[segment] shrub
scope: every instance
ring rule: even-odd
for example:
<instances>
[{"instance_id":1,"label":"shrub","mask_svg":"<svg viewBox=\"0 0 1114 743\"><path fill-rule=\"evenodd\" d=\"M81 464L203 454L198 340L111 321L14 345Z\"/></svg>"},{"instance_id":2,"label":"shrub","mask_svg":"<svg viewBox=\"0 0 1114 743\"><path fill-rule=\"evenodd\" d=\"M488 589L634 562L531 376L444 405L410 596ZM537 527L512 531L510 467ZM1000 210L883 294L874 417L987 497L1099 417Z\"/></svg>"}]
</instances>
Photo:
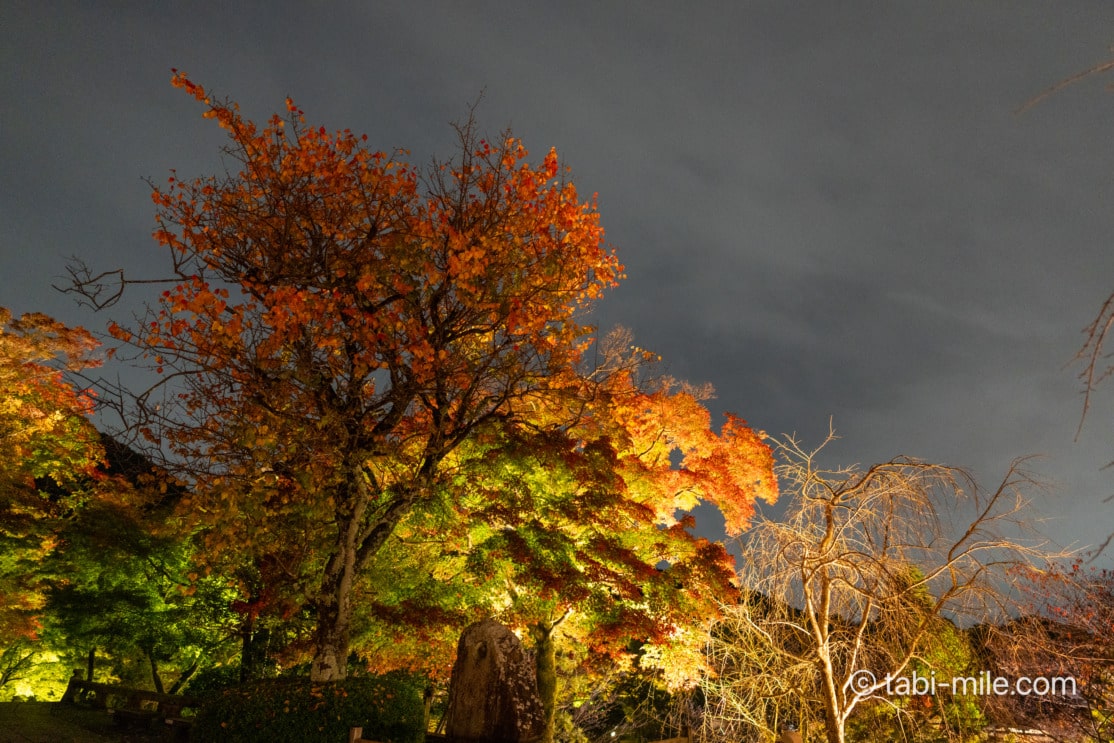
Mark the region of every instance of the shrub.
<instances>
[{"instance_id":1,"label":"shrub","mask_svg":"<svg viewBox=\"0 0 1114 743\"><path fill-rule=\"evenodd\" d=\"M212 666L197 672L190 680L185 693L193 695L200 695L215 694L238 685L240 680L240 670L238 666L232 665L228 666Z\"/></svg>"},{"instance_id":2,"label":"shrub","mask_svg":"<svg viewBox=\"0 0 1114 743\"><path fill-rule=\"evenodd\" d=\"M420 743L423 736L424 712L421 684L412 679L399 676L353 678L333 683L313 683L306 679L272 679L224 691L203 706L192 727L191 742L198 743L332 743L346 740L351 727L364 727L364 737L391 743Z\"/></svg>"}]
</instances>

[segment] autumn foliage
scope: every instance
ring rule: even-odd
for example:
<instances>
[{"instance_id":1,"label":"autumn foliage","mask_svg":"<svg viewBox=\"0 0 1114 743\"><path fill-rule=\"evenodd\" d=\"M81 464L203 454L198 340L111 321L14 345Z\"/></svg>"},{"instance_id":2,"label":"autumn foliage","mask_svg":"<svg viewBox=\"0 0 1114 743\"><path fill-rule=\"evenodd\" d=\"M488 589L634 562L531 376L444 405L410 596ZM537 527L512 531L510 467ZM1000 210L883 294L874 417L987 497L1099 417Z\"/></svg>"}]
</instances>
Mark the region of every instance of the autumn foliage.
<instances>
[{"instance_id":1,"label":"autumn foliage","mask_svg":"<svg viewBox=\"0 0 1114 743\"><path fill-rule=\"evenodd\" d=\"M151 417L146 434L167 442L203 495L251 516L292 507L315 532L332 523L324 558L325 584L317 597L320 615L346 614L337 596L377 550L398 520L432 485L441 461L481 420L526 404L532 396L571 382L587 333L573 315L617 279L621 266L604 247L595 208L579 202L573 186L559 183L556 156L551 152L539 168L525 164L526 150L513 138L494 145L465 133L461 161L432 171L424 193L419 172L404 162L364 146L364 138L306 126L302 113L288 100L286 119L275 117L262 129L240 116L234 104L216 103L198 86L178 74L174 83L198 99L234 142L229 151L243 169L225 180L170 181L152 193L159 217L158 242L170 249L179 282L163 293L160 307L141 328L111 327L116 338L135 345L176 385L176 399Z\"/></svg>"},{"instance_id":2,"label":"autumn foliage","mask_svg":"<svg viewBox=\"0 0 1114 743\"><path fill-rule=\"evenodd\" d=\"M732 515L727 528L736 532L750 518L756 498L774 499L770 451L743 422L731 418L717 436L701 399L710 391L646 375L641 352L628 346L629 333L617 331L604 340L593 399L584 401L576 425L540 430L530 424L486 426L476 431L451 463L453 475L423 510L402 521L387 548L390 559L374 579L399 590L372 590L365 600L384 640L371 656L388 667L419 655L415 645L443 648L449 655L438 658L434 673L447 671L455 641L452 629L489 614L536 635L558 633L566 647L581 647L585 667L630 668L632 662L659 670L672 686L693 682L701 664L700 634L688 630L713 616L736 593L734 562L722 545L693 536L691 509L705 501Z\"/></svg>"},{"instance_id":3,"label":"autumn foliage","mask_svg":"<svg viewBox=\"0 0 1114 743\"><path fill-rule=\"evenodd\" d=\"M50 478L60 483L76 475L89 474L97 462L97 437L85 418L92 410L93 399L88 392L78 390L64 378L65 372L99 365L91 354L98 344L88 332L80 328L70 328L42 314L32 312L14 320L8 310L0 307L0 388L4 393L0 401L0 485L4 492L33 489L34 478Z\"/></svg>"},{"instance_id":4,"label":"autumn foliage","mask_svg":"<svg viewBox=\"0 0 1114 743\"><path fill-rule=\"evenodd\" d=\"M573 595L596 575L602 596L633 580L620 594L632 596L652 555L639 556L641 575L592 568L587 557L629 563L611 529L686 530L678 514L707 499L720 505L733 532L743 527L755 497L771 497L775 490L767 448L736 418L716 434L698 395L673 383L647 386L636 378L636 364L603 362L587 354L596 330L580 320L593 302L622 277L622 267L604 240L594 199L582 200L552 149L534 165L522 143L507 134L495 142L479 138L471 121L458 127L458 157L420 170L405 162L405 153L373 150L362 135L310 126L294 103L260 127L178 72L172 82L197 100L231 139L225 153L236 165L227 176L183 181L174 175L151 191L157 214L156 240L169 252L173 274L156 305L133 325L110 324L111 334L162 375L162 383L136 399L135 425L194 489L182 512L208 526L208 552L247 564L266 583L258 595L309 607L315 620L313 676L320 681L344 676L351 634L353 589L404 520L409 534L439 511L451 514L463 539L475 525L504 529L510 559L523 548L507 530L546 536L531 549L539 559L546 540L587 533L592 496L612 500L593 540L581 539L551 575L533 558L534 578ZM517 501L506 470L482 466L524 444L568 475L561 507L530 522L542 491Z\"/></svg>"},{"instance_id":5,"label":"autumn foliage","mask_svg":"<svg viewBox=\"0 0 1114 743\"><path fill-rule=\"evenodd\" d=\"M51 529L43 524L51 517L63 515L74 505L75 495L81 492L82 479L92 477L103 454L97 434L86 416L91 412L93 397L71 385L64 373L98 365L92 354L98 343L86 330L68 327L40 313L29 313L15 320L9 310L0 307L0 504L0 627L0 644L35 633L37 625L35 617L42 603L31 569L52 547Z\"/></svg>"}]
</instances>

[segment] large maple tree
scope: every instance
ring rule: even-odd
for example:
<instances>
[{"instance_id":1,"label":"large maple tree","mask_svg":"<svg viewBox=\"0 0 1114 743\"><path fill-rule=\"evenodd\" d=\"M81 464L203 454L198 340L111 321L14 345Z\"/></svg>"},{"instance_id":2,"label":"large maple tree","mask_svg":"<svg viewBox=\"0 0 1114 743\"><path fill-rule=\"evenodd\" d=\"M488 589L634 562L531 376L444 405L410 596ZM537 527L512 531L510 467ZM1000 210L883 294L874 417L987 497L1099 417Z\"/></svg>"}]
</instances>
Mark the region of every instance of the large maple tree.
<instances>
[{"instance_id":1,"label":"large maple tree","mask_svg":"<svg viewBox=\"0 0 1114 743\"><path fill-rule=\"evenodd\" d=\"M604 242L595 200L582 200L552 150L534 165L522 144L508 134L493 142L478 137L471 119L459 127L457 158L420 170L405 162L406 153L371 150L364 137L310 126L293 102L262 127L243 117L235 103L217 100L179 72L172 82L198 100L230 138L225 154L236 164L223 176L184 181L174 175L151 191L157 212L156 240L169 253L173 274L159 300L130 325L110 323L110 332L163 375L161 384L135 398L130 423L164 452L195 493L182 506L210 525L209 546L275 565L302 592L315 620L311 674L317 681L342 678L350 648L353 586L405 517L429 514L483 449L476 434L564 437L582 449L603 411L587 414L603 386L627 379L620 373L602 375L584 360L595 330L580 319L593 301L622 277L622 267ZM725 445L697 453L697 442L658 444L649 438L658 470L643 475L671 500L639 504L646 524L699 500L683 472L669 466L669 452L681 448L726 472L731 466ZM608 424L637 439L644 412L637 405L612 405ZM738 518L761 487L723 500L730 521ZM457 504L460 518L481 518L484 509ZM78 283L93 299L102 287L96 278Z\"/></svg>"},{"instance_id":2,"label":"large maple tree","mask_svg":"<svg viewBox=\"0 0 1114 743\"><path fill-rule=\"evenodd\" d=\"M577 388L576 368L590 331L576 315L618 279L622 266L605 246L594 203L581 201L573 185L563 181L554 151L533 167L522 144L509 136L496 143L477 138L469 124L460 128L460 157L422 173L399 158L365 146L366 137L309 126L293 102L261 128L241 115L236 104L216 100L181 73L173 83L195 97L231 138L226 151L240 168L227 176L181 181L174 176L152 191L158 222L155 238L170 254L175 279L147 315L130 327L112 322L109 330L123 344L132 346L164 376L166 395L140 395L133 420L150 440L160 442L197 492L189 506L199 513L218 514L227 534L236 535L235 522L253 511L278 516L288 507L298 510L310 526L319 570L311 601L317 624L312 675L322 680L344 677L349 642L351 585L405 513L431 493L445 458L483 421L528 410L543 397Z\"/></svg>"}]
</instances>

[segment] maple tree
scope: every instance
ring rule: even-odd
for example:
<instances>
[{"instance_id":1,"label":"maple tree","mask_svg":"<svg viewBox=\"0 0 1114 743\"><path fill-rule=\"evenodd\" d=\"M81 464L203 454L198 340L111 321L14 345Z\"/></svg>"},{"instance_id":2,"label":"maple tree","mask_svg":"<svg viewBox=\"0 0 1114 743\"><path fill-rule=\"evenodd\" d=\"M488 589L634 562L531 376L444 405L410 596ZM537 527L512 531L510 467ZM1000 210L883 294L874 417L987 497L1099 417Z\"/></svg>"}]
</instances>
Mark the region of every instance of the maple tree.
<instances>
[{"instance_id":1,"label":"maple tree","mask_svg":"<svg viewBox=\"0 0 1114 743\"><path fill-rule=\"evenodd\" d=\"M31 642L21 637L10 643L0 651L0 690L3 690L5 686L25 678L33 666L36 659L35 649Z\"/></svg>"},{"instance_id":2,"label":"maple tree","mask_svg":"<svg viewBox=\"0 0 1114 743\"><path fill-rule=\"evenodd\" d=\"M591 384L577 371L592 331L577 316L621 276L621 265L604 244L594 201L582 202L551 151L534 167L521 143L508 136L494 143L478 138L471 123L459 127L460 151L456 162L435 164L423 174L394 155L369 149L363 137L309 126L293 102L261 128L243 117L234 103L217 101L179 72L172 82L198 100L231 138L227 153L241 168L228 176L181 181L174 175L152 191L159 224L154 236L171 256L173 278L156 305L132 326L112 323L109 331L163 374L162 397L153 389L135 398L136 425L150 441L165 444L172 464L196 492L183 506L220 527L209 532L210 548L261 549L252 540L271 540L275 549L306 549L299 559L313 563L316 577L306 587L316 622L312 676L319 681L344 677L350 639L352 586L407 512L430 499L444 476L445 460L485 422L521 420L544 410L576 410L558 399L577 398ZM85 275L77 287L95 301L103 284ZM288 542L295 528L303 528L299 545Z\"/></svg>"},{"instance_id":3,"label":"maple tree","mask_svg":"<svg viewBox=\"0 0 1114 743\"><path fill-rule=\"evenodd\" d=\"M748 523L756 497L772 501L776 495L769 447L738 419L730 419L717 434L702 400L711 391L645 375L644 352L632 347L628 331L616 331L602 343L602 361L595 369L595 397L583 402L576 424L559 430L501 423L479 428L454 459L454 478L439 490L433 506L402 522L389 546L390 557L372 579L401 590L370 592L366 605L382 635L370 654L379 671L437 656L438 671L449 667L456 632L478 613L522 630L533 646L539 691L548 719L546 739L552 739L558 694L557 647L575 649L583 671L613 673L638 666L654 673L671 689L696 682L702 669L703 628L715 617L720 602L735 594L733 561L723 545L692 536L690 510L701 502L716 504L726 515L727 532L737 534Z\"/></svg>"},{"instance_id":4,"label":"maple tree","mask_svg":"<svg viewBox=\"0 0 1114 743\"><path fill-rule=\"evenodd\" d=\"M98 435L87 418L94 402L89 394L77 389L66 378L66 373L98 365L93 353L98 344L86 330L68 327L40 313L26 313L16 320L6 308L0 308L0 461L0 596L0 635L9 648L36 635L42 598L34 568L54 546L53 526L56 517L66 514L88 497L97 466L103 454Z\"/></svg>"},{"instance_id":5,"label":"maple tree","mask_svg":"<svg viewBox=\"0 0 1114 743\"><path fill-rule=\"evenodd\" d=\"M92 475L101 457L99 439L86 417L92 412L93 399L89 392L76 389L65 377L66 373L97 366L100 362L91 354L98 345L92 335L80 328L70 328L40 313L28 313L15 320L9 310L0 307L0 389L5 390L0 405L0 486L9 509L16 505L37 512L49 511L52 507L36 486L36 480L47 478L59 485L76 482L80 477Z\"/></svg>"}]
</instances>

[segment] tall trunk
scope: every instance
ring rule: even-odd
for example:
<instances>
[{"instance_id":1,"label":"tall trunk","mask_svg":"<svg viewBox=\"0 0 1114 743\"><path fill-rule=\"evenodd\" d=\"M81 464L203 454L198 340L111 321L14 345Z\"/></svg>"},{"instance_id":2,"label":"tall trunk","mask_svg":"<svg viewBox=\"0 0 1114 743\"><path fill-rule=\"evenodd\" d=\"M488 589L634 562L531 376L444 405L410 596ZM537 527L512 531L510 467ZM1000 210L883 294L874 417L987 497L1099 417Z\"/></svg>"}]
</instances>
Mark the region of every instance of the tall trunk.
<instances>
[{"instance_id":1,"label":"tall trunk","mask_svg":"<svg viewBox=\"0 0 1114 743\"><path fill-rule=\"evenodd\" d=\"M319 590L313 602L316 613L316 626L314 636L314 656L309 674L313 681L332 681L346 679L352 614L351 591L358 573L379 550L402 518L410 509L440 459L428 455L415 484L394 495L387 506L376 515L373 524L364 524L371 494L362 462L367 455L354 455L349 467L350 477L347 485L335 493L337 522L336 543L326 565Z\"/></svg>"},{"instance_id":2,"label":"tall trunk","mask_svg":"<svg viewBox=\"0 0 1114 743\"><path fill-rule=\"evenodd\" d=\"M823 657L821 661L821 675L823 683L825 731L827 743L844 743L844 728L841 716L842 708L840 704L839 691L836 685L834 670L829 657Z\"/></svg>"},{"instance_id":3,"label":"tall trunk","mask_svg":"<svg viewBox=\"0 0 1114 743\"><path fill-rule=\"evenodd\" d=\"M557 691L556 656L553 634L556 626L538 623L531 626L530 632L535 644L535 659L537 688L545 717L545 727L539 743L553 743L555 732L555 710Z\"/></svg>"},{"instance_id":4,"label":"tall trunk","mask_svg":"<svg viewBox=\"0 0 1114 743\"><path fill-rule=\"evenodd\" d=\"M89 649L87 658L86 679L91 682L94 681L94 674L96 650L95 646Z\"/></svg>"},{"instance_id":5,"label":"tall trunk","mask_svg":"<svg viewBox=\"0 0 1114 743\"><path fill-rule=\"evenodd\" d=\"M352 613L351 592L356 575L359 522L360 508L357 514L351 514L338 525L338 539L332 554L326 565L320 589L314 601L316 613L316 626L314 636L314 656L310 671L311 680L319 682L342 680L346 678L350 641L350 629Z\"/></svg>"}]
</instances>

